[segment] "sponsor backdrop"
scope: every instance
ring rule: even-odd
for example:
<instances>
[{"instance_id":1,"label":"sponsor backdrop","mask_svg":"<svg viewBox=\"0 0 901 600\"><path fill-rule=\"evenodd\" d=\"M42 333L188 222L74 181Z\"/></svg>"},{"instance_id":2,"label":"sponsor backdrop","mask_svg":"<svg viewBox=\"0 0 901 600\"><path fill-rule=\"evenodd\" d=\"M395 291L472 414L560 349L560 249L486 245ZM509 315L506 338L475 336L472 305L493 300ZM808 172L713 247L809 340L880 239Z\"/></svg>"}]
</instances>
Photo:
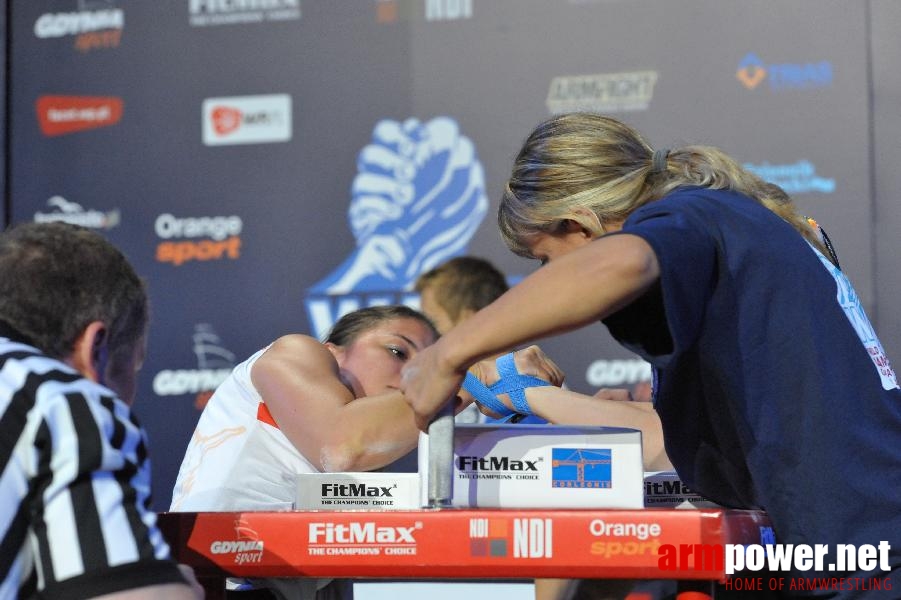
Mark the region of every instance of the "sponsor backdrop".
<instances>
[{"instance_id":1,"label":"sponsor backdrop","mask_svg":"<svg viewBox=\"0 0 901 600\"><path fill-rule=\"evenodd\" d=\"M282 333L305 332L320 337L340 314L363 305L419 301L409 288L419 272L464 252L490 258L516 282L537 266L506 251L493 224L497 202L514 154L531 127L553 113L583 109L610 113L644 130L653 144L708 143L722 147L765 178L780 184L831 233L843 266L875 320L889 356L901 356L896 233L901 219L894 202L901 185L896 164L900 122L895 109L901 85L894 62L901 47L889 24L899 22L901 7L891 1L790 0L774 11L765 0L357 0L349 3L324 0L9 0L8 9L7 207L10 221L67 220L100 230L126 253L149 283L154 319L136 407L152 438L157 509L167 508L178 466L204 401L232 366ZM626 386L649 379L648 366L614 344L601 325L547 341L546 348L566 370L570 387L590 394L599 387Z\"/></svg>"}]
</instances>

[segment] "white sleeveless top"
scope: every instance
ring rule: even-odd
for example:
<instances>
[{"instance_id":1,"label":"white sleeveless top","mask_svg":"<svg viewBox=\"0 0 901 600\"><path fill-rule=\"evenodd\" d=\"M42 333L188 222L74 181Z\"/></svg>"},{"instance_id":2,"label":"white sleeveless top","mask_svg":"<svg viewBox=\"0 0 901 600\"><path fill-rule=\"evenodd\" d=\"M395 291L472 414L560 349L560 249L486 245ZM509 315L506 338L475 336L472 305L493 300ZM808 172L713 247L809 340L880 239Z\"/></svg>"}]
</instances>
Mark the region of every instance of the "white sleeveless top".
<instances>
[{"instance_id":1,"label":"white sleeveless top","mask_svg":"<svg viewBox=\"0 0 901 600\"><path fill-rule=\"evenodd\" d=\"M236 367L224 382L217 388L204 409L190 441L175 484L170 510L182 512L248 510L283 510L293 508L296 494L296 474L320 471L301 454L278 428L251 382L251 367L268 347L260 350Z\"/></svg>"}]
</instances>

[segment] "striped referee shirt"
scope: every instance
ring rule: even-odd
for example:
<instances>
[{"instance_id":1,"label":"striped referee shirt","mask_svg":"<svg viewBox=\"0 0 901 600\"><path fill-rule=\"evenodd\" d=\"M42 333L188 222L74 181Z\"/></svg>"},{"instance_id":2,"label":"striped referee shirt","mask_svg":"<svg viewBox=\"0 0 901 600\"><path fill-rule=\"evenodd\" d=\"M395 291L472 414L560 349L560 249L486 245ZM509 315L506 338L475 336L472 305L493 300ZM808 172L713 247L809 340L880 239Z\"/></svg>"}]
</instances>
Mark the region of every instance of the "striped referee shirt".
<instances>
[{"instance_id":1,"label":"striped referee shirt","mask_svg":"<svg viewBox=\"0 0 901 600\"><path fill-rule=\"evenodd\" d=\"M0 578L0 600L31 597L37 594L54 598L84 598L150 585L184 581L174 563L169 558L169 549L157 528L155 512L150 511L150 466L146 449L146 434L128 407L107 388L87 380L70 367L24 343L25 338L0 321Z\"/></svg>"}]
</instances>

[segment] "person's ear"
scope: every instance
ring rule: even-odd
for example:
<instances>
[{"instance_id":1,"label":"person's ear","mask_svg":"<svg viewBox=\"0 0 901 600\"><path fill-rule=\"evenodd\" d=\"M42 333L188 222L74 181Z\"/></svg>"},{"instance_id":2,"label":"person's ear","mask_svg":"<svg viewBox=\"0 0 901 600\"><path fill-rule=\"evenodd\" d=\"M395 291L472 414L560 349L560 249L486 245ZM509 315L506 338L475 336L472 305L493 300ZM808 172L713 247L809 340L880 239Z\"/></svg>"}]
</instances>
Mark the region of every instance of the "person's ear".
<instances>
[{"instance_id":1,"label":"person's ear","mask_svg":"<svg viewBox=\"0 0 901 600\"><path fill-rule=\"evenodd\" d=\"M567 232L574 233L580 233L588 238L593 239L607 233L599 217L591 210L585 207L578 207L574 209L572 217L566 221Z\"/></svg>"},{"instance_id":2,"label":"person's ear","mask_svg":"<svg viewBox=\"0 0 901 600\"><path fill-rule=\"evenodd\" d=\"M68 360L65 361L88 379L95 382L103 383L108 354L108 339L106 325L100 321L92 321L82 331L74 343L73 351Z\"/></svg>"},{"instance_id":3,"label":"person's ear","mask_svg":"<svg viewBox=\"0 0 901 600\"><path fill-rule=\"evenodd\" d=\"M325 342L324 345L332 354L336 361L340 365L344 355L345 351L343 346L338 345L331 342Z\"/></svg>"}]
</instances>

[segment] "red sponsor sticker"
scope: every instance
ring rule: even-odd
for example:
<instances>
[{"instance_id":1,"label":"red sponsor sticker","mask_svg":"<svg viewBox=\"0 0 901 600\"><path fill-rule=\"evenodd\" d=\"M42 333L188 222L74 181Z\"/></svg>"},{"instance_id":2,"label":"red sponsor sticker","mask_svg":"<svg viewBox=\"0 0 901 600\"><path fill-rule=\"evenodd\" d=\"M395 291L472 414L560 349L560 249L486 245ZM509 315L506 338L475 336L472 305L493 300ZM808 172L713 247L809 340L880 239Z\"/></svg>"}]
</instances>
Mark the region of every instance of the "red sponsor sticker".
<instances>
[{"instance_id":1,"label":"red sponsor sticker","mask_svg":"<svg viewBox=\"0 0 901 600\"><path fill-rule=\"evenodd\" d=\"M242 117L242 111L231 107L218 106L212 109L212 119L214 129L217 135L224 136L236 130L241 125Z\"/></svg>"},{"instance_id":2,"label":"red sponsor sticker","mask_svg":"<svg viewBox=\"0 0 901 600\"><path fill-rule=\"evenodd\" d=\"M92 129L114 125L120 121L123 111L123 102L119 97L63 96L40 96L36 103L37 116L42 133L46 136L57 136Z\"/></svg>"}]
</instances>

